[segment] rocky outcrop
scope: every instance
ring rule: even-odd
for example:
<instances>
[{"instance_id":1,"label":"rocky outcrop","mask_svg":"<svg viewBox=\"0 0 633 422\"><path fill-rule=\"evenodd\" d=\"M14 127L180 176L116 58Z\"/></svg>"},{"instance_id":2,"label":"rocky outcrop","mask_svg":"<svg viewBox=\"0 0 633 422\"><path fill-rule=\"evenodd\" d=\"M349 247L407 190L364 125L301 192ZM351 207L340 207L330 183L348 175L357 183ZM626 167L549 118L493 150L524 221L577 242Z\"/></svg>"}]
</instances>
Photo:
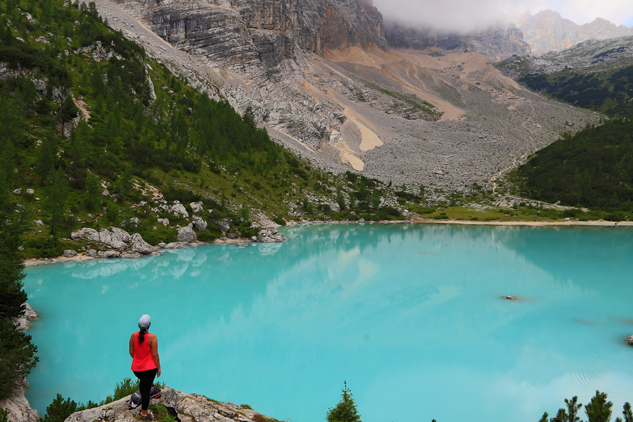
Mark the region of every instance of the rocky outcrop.
<instances>
[{"instance_id":1,"label":"rocky outcrop","mask_svg":"<svg viewBox=\"0 0 633 422\"><path fill-rule=\"evenodd\" d=\"M277 232L277 230L273 228L266 228L259 231L257 237L257 241L263 243L277 243L284 242L288 240L285 236Z\"/></svg>"},{"instance_id":2,"label":"rocky outcrop","mask_svg":"<svg viewBox=\"0 0 633 422\"><path fill-rule=\"evenodd\" d=\"M618 26L602 18L598 18L591 22L581 25L564 18L557 12L548 9L541 11L534 15L528 13L522 16L516 24L524 35L525 40L531 45L533 54L539 55L554 51L561 51L588 40L602 40L633 35L633 27Z\"/></svg>"},{"instance_id":3,"label":"rocky outcrop","mask_svg":"<svg viewBox=\"0 0 633 422\"><path fill-rule=\"evenodd\" d=\"M176 201L177 202L173 205L172 205L170 209L173 214L177 216L180 216L184 218L188 218L190 216L189 215L186 209L183 205Z\"/></svg>"},{"instance_id":4,"label":"rocky outcrop","mask_svg":"<svg viewBox=\"0 0 633 422\"><path fill-rule=\"evenodd\" d=\"M15 319L14 323L17 329L25 331L30 328L30 322L40 317L35 310L26 302L24 302L25 308L21 316Z\"/></svg>"},{"instance_id":5,"label":"rocky outcrop","mask_svg":"<svg viewBox=\"0 0 633 422\"><path fill-rule=\"evenodd\" d=\"M165 386L160 398L151 400L151 405L161 405L172 408L178 413L178 417L182 422L203 421L210 421L227 422L231 421L250 422L271 419L251 409L247 409L231 403L223 403L211 400L201 395L184 393ZM102 421L139 422L140 407L131 410L127 403L129 396L119 400L100 407L73 413L65 422L87 422Z\"/></svg>"},{"instance_id":6,"label":"rocky outcrop","mask_svg":"<svg viewBox=\"0 0 633 422\"><path fill-rule=\"evenodd\" d=\"M196 235L192 228L188 227L185 227L178 229L178 234L177 236L178 242L185 243L189 243L195 240L196 239Z\"/></svg>"},{"instance_id":7,"label":"rocky outcrop","mask_svg":"<svg viewBox=\"0 0 633 422\"><path fill-rule=\"evenodd\" d=\"M145 254L150 254L154 251L153 247L144 240L140 234L136 233L131 237L131 244L130 251Z\"/></svg>"},{"instance_id":8,"label":"rocky outcrop","mask_svg":"<svg viewBox=\"0 0 633 422\"><path fill-rule=\"evenodd\" d=\"M395 22L385 22L385 36L390 46L396 48L409 48L421 50L431 47L435 47L445 50L464 52L474 52L481 53L493 61L499 61L515 55L523 56L530 54L531 50L529 44L523 40L523 32L512 24L506 27L500 26L492 26L484 30L474 31L467 33L450 32L428 27L415 27Z\"/></svg>"},{"instance_id":9,"label":"rocky outcrop","mask_svg":"<svg viewBox=\"0 0 633 422\"><path fill-rule=\"evenodd\" d=\"M200 217L198 216L193 216L192 221L194 227L199 231L204 231L208 228L208 223Z\"/></svg>"},{"instance_id":10,"label":"rocky outcrop","mask_svg":"<svg viewBox=\"0 0 633 422\"><path fill-rule=\"evenodd\" d=\"M9 411L8 417L8 421L13 422L40 422L40 416L37 410L31 408L30 404L26 398L24 389L29 387L28 381L24 380L22 386L14 390L13 394L7 398L0 401L0 409L5 409Z\"/></svg>"}]
</instances>

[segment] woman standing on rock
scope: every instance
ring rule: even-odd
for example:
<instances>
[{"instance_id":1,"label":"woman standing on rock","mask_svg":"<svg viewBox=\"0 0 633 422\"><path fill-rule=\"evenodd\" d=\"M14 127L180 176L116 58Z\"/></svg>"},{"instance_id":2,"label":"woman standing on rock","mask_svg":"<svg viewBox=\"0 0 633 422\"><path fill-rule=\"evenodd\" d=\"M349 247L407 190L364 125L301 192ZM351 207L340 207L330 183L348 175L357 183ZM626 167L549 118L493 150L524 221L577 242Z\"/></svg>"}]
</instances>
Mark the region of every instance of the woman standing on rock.
<instances>
[{"instance_id":1,"label":"woman standing on rock","mask_svg":"<svg viewBox=\"0 0 633 422\"><path fill-rule=\"evenodd\" d=\"M141 419L148 419L148 409L151 389L156 376L160 377L161 373L161 368L156 335L149 333L148 330L151 324L149 315L145 314L139 319L138 324L140 331L132 334L129 341L129 352L133 360L131 369L140 380L141 408Z\"/></svg>"}]
</instances>

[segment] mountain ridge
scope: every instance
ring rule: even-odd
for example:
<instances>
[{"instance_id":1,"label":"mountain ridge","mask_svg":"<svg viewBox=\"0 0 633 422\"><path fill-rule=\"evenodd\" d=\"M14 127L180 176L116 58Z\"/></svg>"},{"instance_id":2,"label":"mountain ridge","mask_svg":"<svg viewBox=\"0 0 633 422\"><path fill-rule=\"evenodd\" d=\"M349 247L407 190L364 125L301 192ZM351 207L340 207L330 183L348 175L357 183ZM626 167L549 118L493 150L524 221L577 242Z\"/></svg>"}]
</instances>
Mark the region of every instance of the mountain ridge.
<instances>
[{"instance_id":1,"label":"mountain ridge","mask_svg":"<svg viewBox=\"0 0 633 422\"><path fill-rule=\"evenodd\" d=\"M590 40L602 40L619 37L633 35L633 27L618 26L603 18L596 18L591 22L581 25L563 17L557 12L550 9L546 9L538 12L534 15L527 13L520 17L516 23L517 27L523 32L524 38L531 46L533 55L541 55L553 51L560 51L571 47L582 42Z\"/></svg>"}]
</instances>

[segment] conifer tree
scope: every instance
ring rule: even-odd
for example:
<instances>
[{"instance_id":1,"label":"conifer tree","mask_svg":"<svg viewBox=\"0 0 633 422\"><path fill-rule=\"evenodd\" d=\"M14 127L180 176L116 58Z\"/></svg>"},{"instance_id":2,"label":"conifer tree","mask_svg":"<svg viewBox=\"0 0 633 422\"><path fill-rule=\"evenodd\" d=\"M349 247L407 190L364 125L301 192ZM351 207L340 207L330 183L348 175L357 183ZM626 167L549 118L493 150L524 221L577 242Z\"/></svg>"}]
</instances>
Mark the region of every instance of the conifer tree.
<instances>
[{"instance_id":1,"label":"conifer tree","mask_svg":"<svg viewBox=\"0 0 633 422\"><path fill-rule=\"evenodd\" d=\"M578 403L578 398L579 397L575 396L570 399L564 399L567 406L567 422L578 422L581 420L578 416L578 412L582 406L582 404Z\"/></svg>"},{"instance_id":2,"label":"conifer tree","mask_svg":"<svg viewBox=\"0 0 633 422\"><path fill-rule=\"evenodd\" d=\"M592 398L590 403L585 406L585 410L588 418L588 422L609 422L612 412L613 403L607 400L607 394L596 390L596 395Z\"/></svg>"},{"instance_id":3,"label":"conifer tree","mask_svg":"<svg viewBox=\"0 0 633 422\"><path fill-rule=\"evenodd\" d=\"M38 159L36 165L36 172L40 179L41 184L45 185L49 183L52 177L54 170L56 158L55 156L56 144L54 136L55 135L47 134L42 141L42 143L39 148Z\"/></svg>"},{"instance_id":4,"label":"conifer tree","mask_svg":"<svg viewBox=\"0 0 633 422\"><path fill-rule=\"evenodd\" d=\"M87 179L86 186L86 190L85 205L87 209L92 210L98 205L99 196L101 187L98 179L94 174L89 174Z\"/></svg>"},{"instance_id":5,"label":"conifer tree","mask_svg":"<svg viewBox=\"0 0 633 422\"><path fill-rule=\"evenodd\" d=\"M29 342L31 337L16 329L13 323L13 318L18 317L24 309L23 304L27 298L21 281L24 276L24 264L18 248L21 244L21 239L27 228L24 212L17 213L16 204L11 201L5 179L4 174L0 171L0 400L8 397L35 365L38 359L35 355L37 348Z\"/></svg>"},{"instance_id":6,"label":"conifer tree","mask_svg":"<svg viewBox=\"0 0 633 422\"><path fill-rule=\"evenodd\" d=\"M59 169L54 172L53 180L53 184L51 187L47 203L47 207L51 215L50 225L52 234L58 233L62 228L65 209L65 204L67 188L67 183L65 179L65 175L62 169Z\"/></svg>"},{"instance_id":7,"label":"conifer tree","mask_svg":"<svg viewBox=\"0 0 633 422\"><path fill-rule=\"evenodd\" d=\"M633 412L631 406L629 402L626 402L623 407L624 422L633 422Z\"/></svg>"},{"instance_id":8,"label":"conifer tree","mask_svg":"<svg viewBox=\"0 0 633 422\"><path fill-rule=\"evenodd\" d=\"M351 391L347 386L346 380L344 383L344 388L342 391L342 400L334 407L329 409L326 416L326 420L329 422L360 422L361 420L356 407Z\"/></svg>"}]
</instances>

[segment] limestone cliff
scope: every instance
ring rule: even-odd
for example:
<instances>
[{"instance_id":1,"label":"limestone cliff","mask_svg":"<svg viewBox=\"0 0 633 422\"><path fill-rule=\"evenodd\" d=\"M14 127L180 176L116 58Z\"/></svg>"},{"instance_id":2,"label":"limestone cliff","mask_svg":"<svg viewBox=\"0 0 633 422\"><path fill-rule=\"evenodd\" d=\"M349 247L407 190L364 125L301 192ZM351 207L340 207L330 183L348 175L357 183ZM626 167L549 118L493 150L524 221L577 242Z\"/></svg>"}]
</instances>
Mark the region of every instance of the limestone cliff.
<instances>
[{"instance_id":1,"label":"limestone cliff","mask_svg":"<svg viewBox=\"0 0 633 422\"><path fill-rule=\"evenodd\" d=\"M444 31L429 27L415 27L410 25L394 22L385 22L385 36L390 46L398 48L411 48L421 50L431 47L435 47L445 50L464 52L475 52L480 53L494 61L499 61L514 55L530 55L530 45L523 40L523 33L513 25L505 26L491 26L485 30L473 31L466 33Z\"/></svg>"},{"instance_id":2,"label":"limestone cliff","mask_svg":"<svg viewBox=\"0 0 633 422\"><path fill-rule=\"evenodd\" d=\"M561 51L587 40L602 40L633 35L633 28L622 26L618 26L602 18L598 18L591 22L583 25L579 25L572 21L564 18L557 12L548 9L537 13L536 15L526 14L521 17L517 23L518 28L522 30L526 41L531 45L533 54L539 55L554 51Z\"/></svg>"}]
</instances>

